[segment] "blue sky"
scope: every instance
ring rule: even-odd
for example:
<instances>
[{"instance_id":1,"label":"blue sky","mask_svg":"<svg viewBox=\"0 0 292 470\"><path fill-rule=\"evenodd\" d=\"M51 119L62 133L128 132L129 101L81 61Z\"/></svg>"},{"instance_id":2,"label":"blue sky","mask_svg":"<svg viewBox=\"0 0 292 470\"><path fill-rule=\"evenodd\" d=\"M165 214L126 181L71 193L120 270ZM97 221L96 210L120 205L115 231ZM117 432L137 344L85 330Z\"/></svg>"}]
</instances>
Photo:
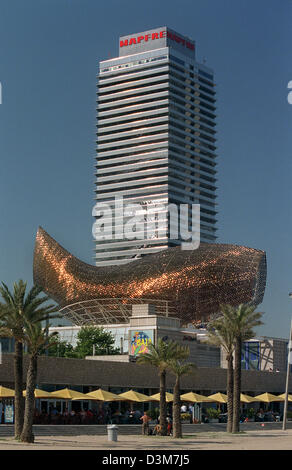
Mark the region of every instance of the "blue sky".
<instances>
[{"instance_id":1,"label":"blue sky","mask_svg":"<svg viewBox=\"0 0 292 470\"><path fill-rule=\"evenodd\" d=\"M127 0L0 0L0 78L3 102L0 106L0 210L1 218L0 241L0 278L10 285L22 277L31 285L33 248L37 228L40 224L60 243L82 260L93 264L92 221L91 212L94 200L95 112L96 73L98 61L118 56L118 37L166 25L196 41L197 59L203 61L215 71L218 94L218 229L219 242L241 244L265 250L267 254L268 276L264 301L259 309L265 313L259 334L283 337L288 337L292 307L288 294L292 289L291 213L292 191L292 106L287 102L288 83L292 78L291 46L292 4L290 0L161 0L142 2Z\"/></svg>"}]
</instances>

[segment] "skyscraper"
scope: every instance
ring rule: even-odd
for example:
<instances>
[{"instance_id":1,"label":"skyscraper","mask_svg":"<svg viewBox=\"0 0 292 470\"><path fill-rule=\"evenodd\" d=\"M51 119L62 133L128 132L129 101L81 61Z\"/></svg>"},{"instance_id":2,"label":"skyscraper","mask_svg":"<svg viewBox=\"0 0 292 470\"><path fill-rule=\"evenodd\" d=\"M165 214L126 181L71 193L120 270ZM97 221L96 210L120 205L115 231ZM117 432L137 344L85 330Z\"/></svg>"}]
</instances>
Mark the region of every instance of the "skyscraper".
<instances>
[{"instance_id":1,"label":"skyscraper","mask_svg":"<svg viewBox=\"0 0 292 470\"><path fill-rule=\"evenodd\" d=\"M141 229L141 225L136 227L136 238L124 238L125 223L129 220L116 204L116 198L123 197L124 204L137 203L148 210L160 204L200 204L200 242L216 242L216 200L215 108L216 96L213 71L205 65L197 62L195 56L195 43L190 39L166 27L163 27L120 38L119 57L100 62L98 80L98 107L96 174L96 202L109 204L116 219L112 235L95 241L95 261L97 266L127 263L138 257L180 244L182 237L174 238L169 228L169 216L162 208L159 217L165 223L165 233L156 231L150 235ZM158 214L152 216L154 226Z\"/></svg>"}]
</instances>

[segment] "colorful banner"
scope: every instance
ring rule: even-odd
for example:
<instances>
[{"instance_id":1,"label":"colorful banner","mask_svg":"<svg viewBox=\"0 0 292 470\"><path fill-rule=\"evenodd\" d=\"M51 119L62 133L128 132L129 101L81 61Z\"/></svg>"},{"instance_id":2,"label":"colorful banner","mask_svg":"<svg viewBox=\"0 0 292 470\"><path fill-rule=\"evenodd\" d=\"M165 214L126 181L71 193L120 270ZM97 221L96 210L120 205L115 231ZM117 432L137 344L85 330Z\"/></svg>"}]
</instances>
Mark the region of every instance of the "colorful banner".
<instances>
[{"instance_id":1,"label":"colorful banner","mask_svg":"<svg viewBox=\"0 0 292 470\"><path fill-rule=\"evenodd\" d=\"M13 423L14 419L14 409L13 405L5 405L4 410L4 422L7 423Z\"/></svg>"},{"instance_id":2,"label":"colorful banner","mask_svg":"<svg viewBox=\"0 0 292 470\"><path fill-rule=\"evenodd\" d=\"M153 335L154 337L154 331L152 330L144 330L142 331L132 331L131 334L131 345L130 354L134 356L138 356L139 354L143 354L149 352L148 348L150 344L154 342Z\"/></svg>"}]
</instances>

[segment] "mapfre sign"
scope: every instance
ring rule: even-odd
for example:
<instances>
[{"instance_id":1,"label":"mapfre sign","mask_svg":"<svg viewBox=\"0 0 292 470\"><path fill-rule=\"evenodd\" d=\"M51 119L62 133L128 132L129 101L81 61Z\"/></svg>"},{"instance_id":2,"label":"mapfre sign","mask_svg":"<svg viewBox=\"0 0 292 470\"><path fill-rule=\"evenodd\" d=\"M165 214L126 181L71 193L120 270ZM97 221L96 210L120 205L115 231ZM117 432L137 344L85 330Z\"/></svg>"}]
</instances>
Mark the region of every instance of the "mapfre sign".
<instances>
[{"instance_id":1,"label":"mapfre sign","mask_svg":"<svg viewBox=\"0 0 292 470\"><path fill-rule=\"evenodd\" d=\"M158 39L168 38L189 49L194 51L195 46L192 42L188 41L182 37L175 33L169 31L163 30L164 31L152 32L148 34L134 36L129 38L120 40L120 48L126 46L131 46L136 45L143 44L149 41L154 41Z\"/></svg>"}]
</instances>

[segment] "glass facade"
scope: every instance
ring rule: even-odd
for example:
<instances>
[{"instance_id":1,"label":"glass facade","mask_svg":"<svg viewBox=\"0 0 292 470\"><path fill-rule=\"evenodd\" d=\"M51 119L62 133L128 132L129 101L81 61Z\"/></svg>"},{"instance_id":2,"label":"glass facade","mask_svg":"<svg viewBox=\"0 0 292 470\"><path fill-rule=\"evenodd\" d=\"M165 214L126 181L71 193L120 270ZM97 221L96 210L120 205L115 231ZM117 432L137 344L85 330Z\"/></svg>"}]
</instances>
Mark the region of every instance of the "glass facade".
<instances>
[{"instance_id":1,"label":"glass facade","mask_svg":"<svg viewBox=\"0 0 292 470\"><path fill-rule=\"evenodd\" d=\"M125 354L127 354L129 349L128 338L128 326L123 326L117 327L113 326L109 327L104 326L105 331L111 333L115 341L113 345L114 348L118 348ZM80 329L79 327L68 327L64 328L64 327L59 328L55 327L50 329L50 331L58 331L59 335L61 341L65 341L73 345L75 348L77 344L77 336Z\"/></svg>"},{"instance_id":2,"label":"glass facade","mask_svg":"<svg viewBox=\"0 0 292 470\"><path fill-rule=\"evenodd\" d=\"M260 343L257 341L251 342L245 342L243 345L242 349L242 353L241 366L243 370L260 370Z\"/></svg>"},{"instance_id":3,"label":"glass facade","mask_svg":"<svg viewBox=\"0 0 292 470\"><path fill-rule=\"evenodd\" d=\"M14 346L15 342L14 338L6 338L4 337L0 339L1 346L2 352L3 353L10 353L14 352Z\"/></svg>"}]
</instances>

